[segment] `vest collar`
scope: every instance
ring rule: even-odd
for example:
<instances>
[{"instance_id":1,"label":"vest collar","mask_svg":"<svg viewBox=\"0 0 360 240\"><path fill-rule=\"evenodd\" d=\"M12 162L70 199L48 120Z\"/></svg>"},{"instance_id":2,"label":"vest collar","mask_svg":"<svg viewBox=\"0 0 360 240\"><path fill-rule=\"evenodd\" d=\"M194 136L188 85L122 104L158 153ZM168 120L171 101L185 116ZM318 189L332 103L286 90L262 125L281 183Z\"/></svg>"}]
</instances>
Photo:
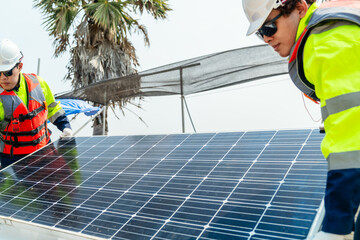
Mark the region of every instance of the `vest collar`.
<instances>
[{"instance_id":1,"label":"vest collar","mask_svg":"<svg viewBox=\"0 0 360 240\"><path fill-rule=\"evenodd\" d=\"M296 40L298 40L301 35L305 29L305 28L308 24L314 12L318 7L319 6L315 3L313 3L308 9L307 13L306 13L305 17L300 20L297 31Z\"/></svg>"},{"instance_id":2,"label":"vest collar","mask_svg":"<svg viewBox=\"0 0 360 240\"><path fill-rule=\"evenodd\" d=\"M25 79L22 73L20 71L19 77L19 81L18 83L13 90L13 91L17 92L21 89L24 89L25 85Z\"/></svg>"}]
</instances>

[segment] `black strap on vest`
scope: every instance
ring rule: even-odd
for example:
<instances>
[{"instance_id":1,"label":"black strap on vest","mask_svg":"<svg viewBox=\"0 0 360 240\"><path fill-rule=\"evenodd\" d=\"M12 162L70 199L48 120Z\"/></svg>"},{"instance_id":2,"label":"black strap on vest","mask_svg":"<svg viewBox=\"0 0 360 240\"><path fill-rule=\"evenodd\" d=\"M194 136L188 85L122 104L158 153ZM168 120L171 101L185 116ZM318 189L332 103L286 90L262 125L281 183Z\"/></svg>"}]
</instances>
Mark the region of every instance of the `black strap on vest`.
<instances>
[{"instance_id":1,"label":"black strap on vest","mask_svg":"<svg viewBox=\"0 0 360 240\"><path fill-rule=\"evenodd\" d=\"M40 107L25 115L21 114L20 114L18 118L20 122L22 122L26 120L30 120L40 113L41 111L45 110L45 108L42 104Z\"/></svg>"},{"instance_id":2,"label":"black strap on vest","mask_svg":"<svg viewBox=\"0 0 360 240\"><path fill-rule=\"evenodd\" d=\"M31 131L15 133L13 132L1 131L0 130L1 134L11 136L33 136L40 132L46 125L46 122L44 122L44 123L35 129L31 130Z\"/></svg>"},{"instance_id":3,"label":"black strap on vest","mask_svg":"<svg viewBox=\"0 0 360 240\"><path fill-rule=\"evenodd\" d=\"M13 147L20 147L31 146L35 146L39 144L46 136L45 134L39 138L32 141L24 142L18 142L17 136L14 136L14 141L12 140L5 140L1 135L1 141L2 141L6 144L11 145Z\"/></svg>"}]
</instances>

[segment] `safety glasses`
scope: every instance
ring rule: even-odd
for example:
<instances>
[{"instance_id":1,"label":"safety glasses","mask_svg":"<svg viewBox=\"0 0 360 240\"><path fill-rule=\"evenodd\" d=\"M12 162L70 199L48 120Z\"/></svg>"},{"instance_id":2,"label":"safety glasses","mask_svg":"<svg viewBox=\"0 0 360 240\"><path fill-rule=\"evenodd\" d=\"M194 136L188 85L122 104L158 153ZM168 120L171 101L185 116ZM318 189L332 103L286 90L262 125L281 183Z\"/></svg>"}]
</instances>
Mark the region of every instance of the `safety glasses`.
<instances>
[{"instance_id":1,"label":"safety glasses","mask_svg":"<svg viewBox=\"0 0 360 240\"><path fill-rule=\"evenodd\" d=\"M3 75L4 73L5 78L6 77L12 76L13 72L14 69L18 67L22 60L24 56L23 55L21 51L20 52L21 56L18 63L11 69L7 71L0 72L0 77L2 73Z\"/></svg>"},{"instance_id":2,"label":"safety glasses","mask_svg":"<svg viewBox=\"0 0 360 240\"><path fill-rule=\"evenodd\" d=\"M2 73L3 75L4 73L5 78L6 77L12 76L13 72L13 70L19 66L20 62L18 63L11 69L7 71L0 72L0 77Z\"/></svg>"},{"instance_id":3,"label":"safety glasses","mask_svg":"<svg viewBox=\"0 0 360 240\"><path fill-rule=\"evenodd\" d=\"M270 37L276 33L277 31L277 27L275 23L275 21L281 17L282 16L282 12L275 17L261 26L261 27L256 33L257 36L262 40L264 40L264 36L266 36Z\"/></svg>"}]
</instances>

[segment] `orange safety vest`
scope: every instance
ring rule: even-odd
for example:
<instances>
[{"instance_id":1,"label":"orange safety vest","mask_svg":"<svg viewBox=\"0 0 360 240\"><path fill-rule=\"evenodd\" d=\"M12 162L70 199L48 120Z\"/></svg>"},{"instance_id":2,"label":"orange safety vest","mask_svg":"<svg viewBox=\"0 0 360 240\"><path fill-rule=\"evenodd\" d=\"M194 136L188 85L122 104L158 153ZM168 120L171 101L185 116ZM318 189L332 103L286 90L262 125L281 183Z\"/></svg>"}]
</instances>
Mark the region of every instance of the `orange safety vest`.
<instances>
[{"instance_id":1,"label":"orange safety vest","mask_svg":"<svg viewBox=\"0 0 360 240\"><path fill-rule=\"evenodd\" d=\"M313 14L307 26L297 41L291 49L289 63L288 67L290 76L293 82L299 90L317 102L319 100L315 93L314 85L309 82L305 76L303 65L303 53L306 41L310 34L319 33L342 25L351 24L355 24L360 25L360 2L353 0L335 0L322 3L316 11ZM323 25L324 23L335 20L337 23L330 26Z\"/></svg>"},{"instance_id":2,"label":"orange safety vest","mask_svg":"<svg viewBox=\"0 0 360 240\"><path fill-rule=\"evenodd\" d=\"M0 99L3 105L5 118L1 123L2 127L0 130L1 132L0 151L3 153L13 155L29 154L39 149L47 144L50 139L50 133L47 127L47 116L48 114L46 102L40 83L35 74L23 74L25 78L28 103L28 108L14 91L6 91L0 87Z\"/></svg>"}]
</instances>

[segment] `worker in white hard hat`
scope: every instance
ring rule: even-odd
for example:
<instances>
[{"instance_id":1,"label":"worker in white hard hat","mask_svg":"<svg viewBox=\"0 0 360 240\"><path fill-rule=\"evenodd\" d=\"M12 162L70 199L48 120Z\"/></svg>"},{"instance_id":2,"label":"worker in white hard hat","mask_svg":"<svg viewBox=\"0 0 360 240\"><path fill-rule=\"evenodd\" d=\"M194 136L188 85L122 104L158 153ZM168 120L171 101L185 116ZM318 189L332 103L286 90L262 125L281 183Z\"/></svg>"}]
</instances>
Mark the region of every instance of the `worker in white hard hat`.
<instances>
[{"instance_id":1,"label":"worker in white hard hat","mask_svg":"<svg viewBox=\"0 0 360 240\"><path fill-rule=\"evenodd\" d=\"M7 39L2 39L0 42L0 149L1 167L3 168L23 157L39 149L49 143L51 133L47 126L47 120L50 120L62 133L61 137L72 137L72 131L69 121L59 103L55 101L54 97L47 83L40 77L33 74L26 74L21 72L23 65L22 61L23 57L22 53L15 43Z\"/></svg>"},{"instance_id":2,"label":"worker in white hard hat","mask_svg":"<svg viewBox=\"0 0 360 240\"><path fill-rule=\"evenodd\" d=\"M360 219L355 226L354 220L360 201L360 60L360 0L337 0L327 1L318 6L315 0L243 0L243 7L250 24L247 35L255 33L266 43L283 57L289 57L289 74L295 85L307 96L321 104L321 112L324 123L325 136L321 145L321 149L328 162L327 186L325 192L325 215L321 231L315 235L314 239L318 240L347 239L347 235L355 229L360 228ZM355 239L360 239L360 232L355 230Z\"/></svg>"}]
</instances>

